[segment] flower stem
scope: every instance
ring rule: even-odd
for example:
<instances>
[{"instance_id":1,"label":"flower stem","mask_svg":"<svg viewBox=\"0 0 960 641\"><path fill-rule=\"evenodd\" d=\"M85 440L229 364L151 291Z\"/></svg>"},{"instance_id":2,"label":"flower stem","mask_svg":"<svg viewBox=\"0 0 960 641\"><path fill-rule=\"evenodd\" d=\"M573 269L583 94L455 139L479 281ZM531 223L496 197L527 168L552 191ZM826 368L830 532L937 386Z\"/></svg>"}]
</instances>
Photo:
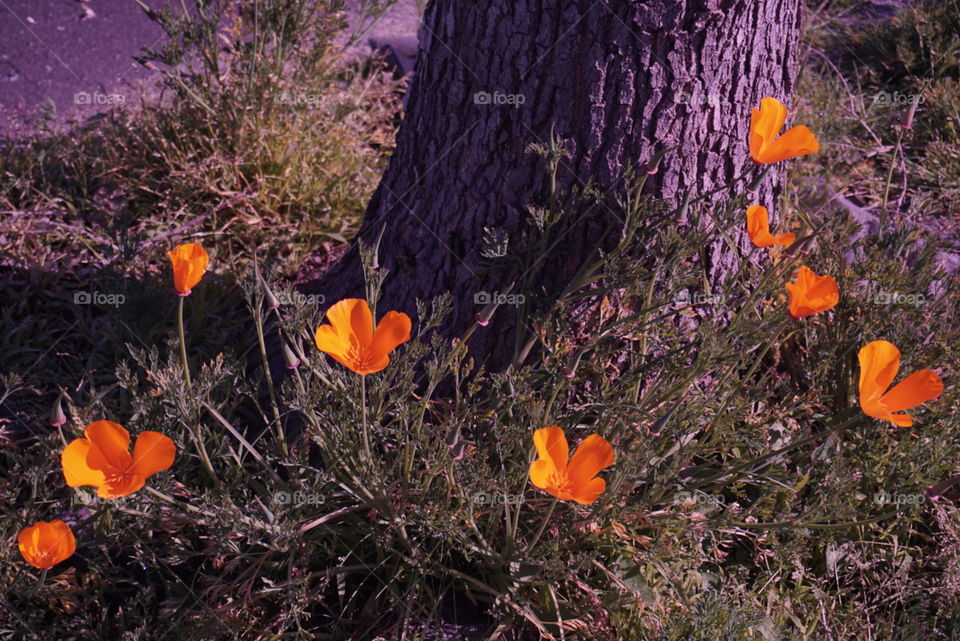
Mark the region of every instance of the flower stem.
<instances>
[{"instance_id":1,"label":"flower stem","mask_svg":"<svg viewBox=\"0 0 960 641\"><path fill-rule=\"evenodd\" d=\"M183 319L185 296L181 296L179 301L178 312L178 328L181 356L185 381L187 386L191 386L191 382L186 349L184 329L184 321Z\"/></svg>"},{"instance_id":2,"label":"flower stem","mask_svg":"<svg viewBox=\"0 0 960 641\"><path fill-rule=\"evenodd\" d=\"M558 502L558 498L554 498L544 518L538 531L533 539L527 547L528 552L532 550L543 534Z\"/></svg>"},{"instance_id":3,"label":"flower stem","mask_svg":"<svg viewBox=\"0 0 960 641\"><path fill-rule=\"evenodd\" d=\"M372 457L370 447L367 422L366 401L366 376L361 374L361 399L362 421L362 434L364 451L368 459L372 462Z\"/></svg>"},{"instance_id":4,"label":"flower stem","mask_svg":"<svg viewBox=\"0 0 960 641\"><path fill-rule=\"evenodd\" d=\"M187 356L183 319L185 296L180 298L178 308L178 330L181 356L183 367L184 378L187 388L192 387ZM216 485L219 485L219 480L212 465L212 463L206 450L201 437L199 426L193 427L188 426L193 436L198 453L203 464L208 474Z\"/></svg>"},{"instance_id":5,"label":"flower stem","mask_svg":"<svg viewBox=\"0 0 960 641\"><path fill-rule=\"evenodd\" d=\"M898 156L901 152L901 150L905 129L901 126L898 136L889 167L885 182L880 211L880 232L885 233L887 229L888 219L888 212L889 194Z\"/></svg>"},{"instance_id":6,"label":"flower stem","mask_svg":"<svg viewBox=\"0 0 960 641\"><path fill-rule=\"evenodd\" d=\"M259 298L254 304L254 319L257 334L262 366L267 384L268 391L271 403L276 429L277 438L284 456L289 456L289 451L285 436L284 427L282 423L277 402L276 394L266 349L263 327L264 321Z\"/></svg>"}]
</instances>

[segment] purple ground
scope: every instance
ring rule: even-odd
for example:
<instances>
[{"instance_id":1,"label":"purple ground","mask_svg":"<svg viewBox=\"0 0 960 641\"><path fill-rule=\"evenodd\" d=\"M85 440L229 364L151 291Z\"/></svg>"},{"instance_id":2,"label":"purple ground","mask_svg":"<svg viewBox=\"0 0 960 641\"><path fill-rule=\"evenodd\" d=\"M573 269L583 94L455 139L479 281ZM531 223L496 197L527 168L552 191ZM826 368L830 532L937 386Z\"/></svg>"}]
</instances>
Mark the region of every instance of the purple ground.
<instances>
[{"instance_id":1,"label":"purple ground","mask_svg":"<svg viewBox=\"0 0 960 641\"><path fill-rule=\"evenodd\" d=\"M13 136L28 130L35 121L38 108L49 99L55 106L59 122L87 118L119 101L134 105L137 99L138 87L153 74L134 62L133 58L142 48L158 45L163 35L159 27L148 19L134 0L0 0L0 136ZM366 49L367 37L400 36L414 35L419 22L416 0L400 0L396 6L361 39L359 50ZM153 10L171 4L170 0L143 0ZM351 8L356 7L356 0L347 0Z\"/></svg>"}]
</instances>

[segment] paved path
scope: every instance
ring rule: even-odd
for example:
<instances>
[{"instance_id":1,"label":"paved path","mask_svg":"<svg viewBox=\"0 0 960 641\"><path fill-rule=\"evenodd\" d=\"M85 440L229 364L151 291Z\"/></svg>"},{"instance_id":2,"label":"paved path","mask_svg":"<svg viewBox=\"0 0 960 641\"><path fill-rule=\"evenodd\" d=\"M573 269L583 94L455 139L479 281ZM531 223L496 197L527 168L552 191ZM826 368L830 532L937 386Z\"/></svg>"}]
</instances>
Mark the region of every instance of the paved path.
<instances>
[{"instance_id":1,"label":"paved path","mask_svg":"<svg viewBox=\"0 0 960 641\"><path fill-rule=\"evenodd\" d=\"M144 79L150 73L131 60L141 47L156 45L160 40L163 31L148 19L133 0L93 0L86 4L71 0L0 0L0 130L13 134L34 117L36 109L48 99L53 102L59 117L88 116L112 102L134 99L126 84ZM145 0L148 7L158 8L164 4L163 0Z\"/></svg>"},{"instance_id":2,"label":"paved path","mask_svg":"<svg viewBox=\"0 0 960 641\"><path fill-rule=\"evenodd\" d=\"M14 136L28 130L40 106L48 99L54 103L60 123L72 118L87 118L119 101L136 102L138 84L150 79L153 74L135 63L132 58L144 47L160 45L163 37L162 30L147 18L134 0L0 0L0 136ZM366 37L403 36L415 34L419 21L418 0L402 0L368 33ZM169 4L172 0L143 0L153 10ZM348 0L352 17L356 11L356 0ZM356 50L368 50L365 37Z\"/></svg>"}]
</instances>

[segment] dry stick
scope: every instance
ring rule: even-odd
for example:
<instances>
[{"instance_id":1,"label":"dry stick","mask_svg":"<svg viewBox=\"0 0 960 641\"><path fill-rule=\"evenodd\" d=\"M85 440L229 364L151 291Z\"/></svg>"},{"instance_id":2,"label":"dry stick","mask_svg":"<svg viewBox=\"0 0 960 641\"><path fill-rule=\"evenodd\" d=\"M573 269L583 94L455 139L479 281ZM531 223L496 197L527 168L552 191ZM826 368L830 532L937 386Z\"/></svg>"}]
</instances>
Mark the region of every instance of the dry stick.
<instances>
[{"instance_id":1,"label":"dry stick","mask_svg":"<svg viewBox=\"0 0 960 641\"><path fill-rule=\"evenodd\" d=\"M733 526L745 529L782 529L790 527L804 528L822 530L835 530L872 524L891 518L897 515L897 509L878 516L853 522L829 524L831 523L802 523L795 521L786 521L763 523L730 522Z\"/></svg>"}]
</instances>

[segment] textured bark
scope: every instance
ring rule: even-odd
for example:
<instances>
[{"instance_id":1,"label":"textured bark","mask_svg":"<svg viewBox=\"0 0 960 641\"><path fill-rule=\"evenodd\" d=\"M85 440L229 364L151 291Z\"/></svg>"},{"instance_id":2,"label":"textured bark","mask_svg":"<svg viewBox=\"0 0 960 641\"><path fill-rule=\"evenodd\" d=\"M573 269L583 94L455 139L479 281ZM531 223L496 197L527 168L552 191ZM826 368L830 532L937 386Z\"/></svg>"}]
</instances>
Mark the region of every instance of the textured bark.
<instances>
[{"instance_id":1,"label":"textured bark","mask_svg":"<svg viewBox=\"0 0 960 641\"><path fill-rule=\"evenodd\" d=\"M460 333L475 317L474 292L499 290L517 275L478 276L484 227L496 228L512 235L523 222L526 206L543 196L546 186L542 160L526 151L531 143L548 141L552 126L572 156L559 168L560 189L593 180L603 193L619 186L625 162L645 162L661 147L677 145L648 183L649 192L673 203L720 186L752 166L746 143L750 111L766 95L788 103L794 79L800 15L799 0L491 0L480 2L431 0L420 33L421 49L394 155L369 207L359 236L371 241L386 224L379 263L390 271L380 309L415 310L415 302L450 290L456 299L451 334ZM610 214L595 206L576 213L583 220L564 238L566 259L550 271L559 278L572 275L583 260L594 256ZM305 291L326 294L329 300L363 294L358 252L352 248L326 275L304 286ZM497 324L478 333L470 347L481 357L507 348ZM476 92L523 95L521 106L476 104ZM759 190L757 202L773 207L780 172L773 171ZM711 269L720 272L734 260L719 245L711 253Z\"/></svg>"}]
</instances>

